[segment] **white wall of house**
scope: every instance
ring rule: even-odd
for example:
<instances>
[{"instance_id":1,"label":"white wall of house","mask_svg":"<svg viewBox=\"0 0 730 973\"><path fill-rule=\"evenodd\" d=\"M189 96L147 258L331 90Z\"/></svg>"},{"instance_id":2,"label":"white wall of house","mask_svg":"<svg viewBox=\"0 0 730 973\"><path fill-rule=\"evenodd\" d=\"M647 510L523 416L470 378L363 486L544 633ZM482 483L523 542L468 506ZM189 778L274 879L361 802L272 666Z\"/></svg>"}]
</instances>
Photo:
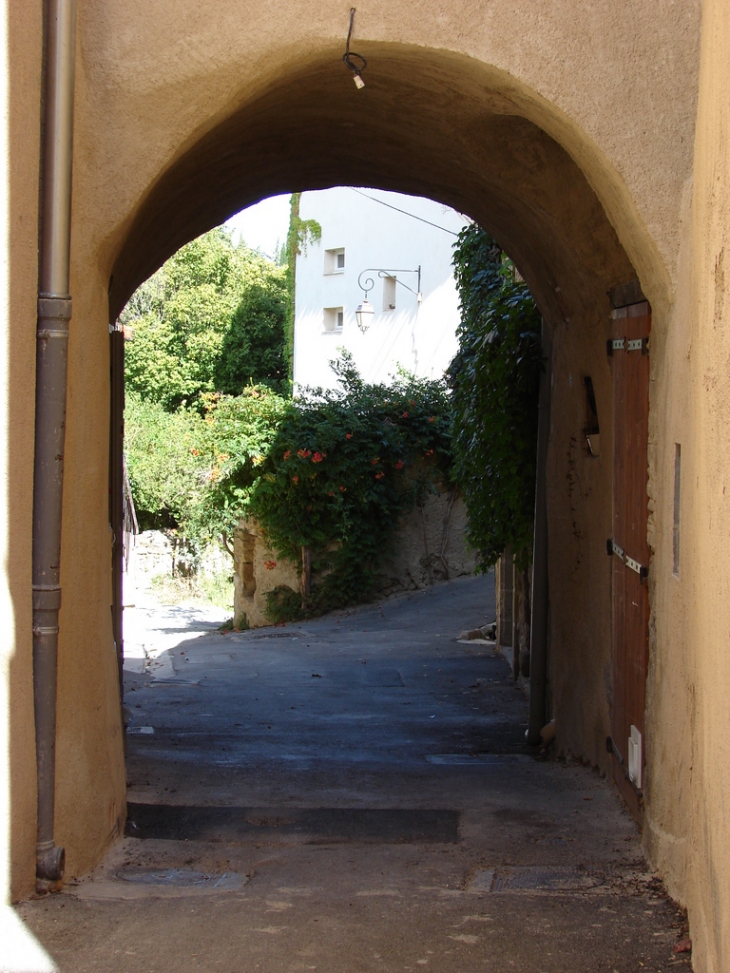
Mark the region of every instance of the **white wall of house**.
<instances>
[{"instance_id":1,"label":"white wall of house","mask_svg":"<svg viewBox=\"0 0 730 973\"><path fill-rule=\"evenodd\" d=\"M336 379L328 363L344 348L351 352L365 382L387 382L399 365L420 377L440 378L457 350L458 298L451 265L453 243L467 221L464 216L432 200L372 189L338 188L302 193L300 208L301 219L315 219L322 227L321 241L309 244L296 261L294 379L297 388L308 386L334 387ZM364 275L375 282L367 298L376 310L369 329L364 335L356 325L355 310L366 296L358 285L358 276L369 267L376 270ZM422 303L407 288L417 291L417 274L402 271L415 271L420 264ZM378 276L377 269L391 271L396 281Z\"/></svg>"}]
</instances>

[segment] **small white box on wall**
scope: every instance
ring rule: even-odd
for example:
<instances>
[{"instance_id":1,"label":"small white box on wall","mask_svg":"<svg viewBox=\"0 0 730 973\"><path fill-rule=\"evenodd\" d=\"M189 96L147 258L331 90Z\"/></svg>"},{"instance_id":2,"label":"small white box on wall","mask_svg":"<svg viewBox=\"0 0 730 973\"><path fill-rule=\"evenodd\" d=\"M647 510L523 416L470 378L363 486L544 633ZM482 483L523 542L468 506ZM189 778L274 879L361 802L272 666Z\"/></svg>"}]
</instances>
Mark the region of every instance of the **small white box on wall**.
<instances>
[{"instance_id":1,"label":"small white box on wall","mask_svg":"<svg viewBox=\"0 0 730 973\"><path fill-rule=\"evenodd\" d=\"M630 735L628 743L628 768L629 778L634 785L640 790L642 786L642 736L639 730L633 725L630 726Z\"/></svg>"}]
</instances>

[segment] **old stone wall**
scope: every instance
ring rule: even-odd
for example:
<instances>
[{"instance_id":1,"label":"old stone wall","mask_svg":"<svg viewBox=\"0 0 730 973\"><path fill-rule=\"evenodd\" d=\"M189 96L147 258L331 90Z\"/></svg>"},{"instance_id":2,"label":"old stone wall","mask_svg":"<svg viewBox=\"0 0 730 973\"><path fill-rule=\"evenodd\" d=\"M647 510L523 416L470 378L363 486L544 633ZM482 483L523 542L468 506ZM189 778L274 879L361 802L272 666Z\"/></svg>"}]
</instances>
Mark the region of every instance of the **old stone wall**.
<instances>
[{"instance_id":1,"label":"old stone wall","mask_svg":"<svg viewBox=\"0 0 730 973\"><path fill-rule=\"evenodd\" d=\"M280 558L267 543L259 526L250 520L240 522L234 536L234 625L244 628L258 628L272 623L267 614L267 594L277 588L283 586L299 592L300 584L300 568L289 560Z\"/></svg>"},{"instance_id":2,"label":"old stone wall","mask_svg":"<svg viewBox=\"0 0 730 973\"><path fill-rule=\"evenodd\" d=\"M463 501L452 493L445 491L426 496L422 506L411 511L399 526L391 555L384 559L378 570L377 594L386 595L407 590L420 589L434 583L472 573L475 568L475 558L465 539L466 513ZM272 624L267 612L266 594L281 586L300 591L300 566L278 556L268 545L262 531L254 521L248 520L240 523L234 539L234 621L239 626L253 628Z\"/></svg>"}]
</instances>

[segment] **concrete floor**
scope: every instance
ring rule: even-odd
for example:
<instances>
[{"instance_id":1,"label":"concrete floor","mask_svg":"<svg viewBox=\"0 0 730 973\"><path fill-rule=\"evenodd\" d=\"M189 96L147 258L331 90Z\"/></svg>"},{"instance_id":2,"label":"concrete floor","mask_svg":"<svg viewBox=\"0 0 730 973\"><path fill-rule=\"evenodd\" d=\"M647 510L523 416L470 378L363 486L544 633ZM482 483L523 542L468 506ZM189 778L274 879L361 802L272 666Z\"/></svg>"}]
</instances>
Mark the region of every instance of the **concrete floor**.
<instances>
[{"instance_id":1,"label":"concrete floor","mask_svg":"<svg viewBox=\"0 0 730 973\"><path fill-rule=\"evenodd\" d=\"M254 973L433 970L442 973L630 973L690 969L690 960L671 947L686 934L681 914L645 866L636 828L609 783L585 767L539 758L525 747L526 701L512 683L506 662L487 644L456 642L457 633L494 619L492 578L467 578L359 610L303 624L229 635L193 631L212 622L193 615L185 634L185 615L156 617L168 630L164 650L146 652L147 667L130 660L126 700L133 718L128 739L129 833L94 875L69 884L63 893L21 904L17 911L55 960L61 973Z\"/></svg>"}]
</instances>

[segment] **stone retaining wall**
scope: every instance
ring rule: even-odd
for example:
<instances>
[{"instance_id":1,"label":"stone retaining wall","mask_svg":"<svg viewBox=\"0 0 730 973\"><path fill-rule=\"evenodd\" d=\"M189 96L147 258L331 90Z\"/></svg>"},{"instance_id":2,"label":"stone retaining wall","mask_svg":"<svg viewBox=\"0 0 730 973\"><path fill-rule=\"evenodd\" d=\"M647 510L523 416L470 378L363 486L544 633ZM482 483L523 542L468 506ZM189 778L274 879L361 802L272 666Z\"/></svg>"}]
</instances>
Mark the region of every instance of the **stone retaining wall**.
<instances>
[{"instance_id":1,"label":"stone retaining wall","mask_svg":"<svg viewBox=\"0 0 730 973\"><path fill-rule=\"evenodd\" d=\"M423 588L434 583L472 573L475 568L475 557L465 541L466 513L464 502L449 491L427 496L422 506L414 509L402 520L392 554L384 560L379 570L378 595ZM300 565L278 557L268 545L261 529L254 521L240 522L234 539L234 618L239 627L260 627L272 623L267 615L267 594L280 586L300 591Z\"/></svg>"}]
</instances>

